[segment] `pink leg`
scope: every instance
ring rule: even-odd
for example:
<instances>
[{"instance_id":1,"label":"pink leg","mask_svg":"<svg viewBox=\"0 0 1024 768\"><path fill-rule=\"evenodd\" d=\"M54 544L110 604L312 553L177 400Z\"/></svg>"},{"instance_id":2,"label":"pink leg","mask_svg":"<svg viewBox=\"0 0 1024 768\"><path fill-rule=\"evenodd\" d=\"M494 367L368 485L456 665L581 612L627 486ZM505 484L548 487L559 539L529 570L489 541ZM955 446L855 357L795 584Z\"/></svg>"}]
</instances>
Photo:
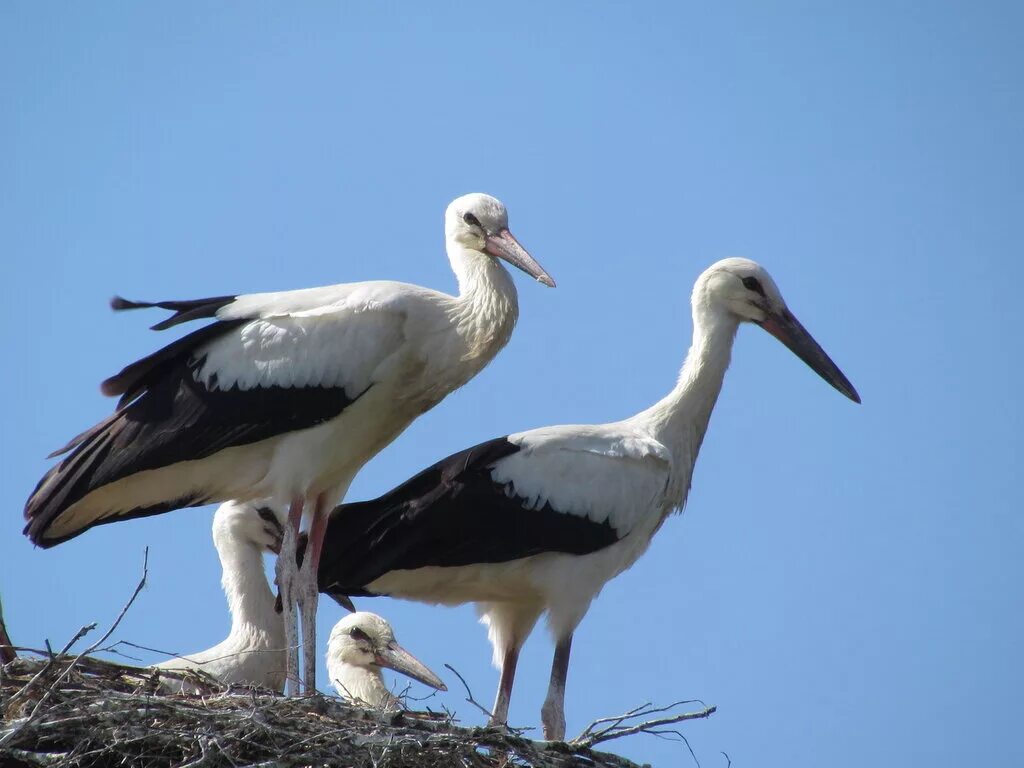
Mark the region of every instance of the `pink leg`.
<instances>
[{"instance_id":1,"label":"pink leg","mask_svg":"<svg viewBox=\"0 0 1024 768\"><path fill-rule=\"evenodd\" d=\"M317 498L315 513L311 525L309 540L310 555L312 559L311 566L314 572L318 572L318 567L322 552L323 544L330 510L325 509L326 501L324 494L320 494Z\"/></svg>"},{"instance_id":2,"label":"pink leg","mask_svg":"<svg viewBox=\"0 0 1024 768\"><path fill-rule=\"evenodd\" d=\"M318 584L318 566L321 555L328 514L326 494L321 493L316 498L307 547L306 555L299 570L298 593L302 615L303 667L304 693L315 693L316 651L316 617L319 593Z\"/></svg>"},{"instance_id":3,"label":"pink leg","mask_svg":"<svg viewBox=\"0 0 1024 768\"><path fill-rule=\"evenodd\" d=\"M287 651L286 670L286 694L290 696L297 694L299 681L298 642L296 620L297 584L298 578L297 553L298 535L305 503L304 497L296 496L291 502L280 553L277 559L275 572L281 601Z\"/></svg>"},{"instance_id":4,"label":"pink leg","mask_svg":"<svg viewBox=\"0 0 1024 768\"><path fill-rule=\"evenodd\" d=\"M506 651L502 660L502 664L498 691L489 725L507 725L511 693L514 681L519 652L519 647L510 647Z\"/></svg>"}]
</instances>

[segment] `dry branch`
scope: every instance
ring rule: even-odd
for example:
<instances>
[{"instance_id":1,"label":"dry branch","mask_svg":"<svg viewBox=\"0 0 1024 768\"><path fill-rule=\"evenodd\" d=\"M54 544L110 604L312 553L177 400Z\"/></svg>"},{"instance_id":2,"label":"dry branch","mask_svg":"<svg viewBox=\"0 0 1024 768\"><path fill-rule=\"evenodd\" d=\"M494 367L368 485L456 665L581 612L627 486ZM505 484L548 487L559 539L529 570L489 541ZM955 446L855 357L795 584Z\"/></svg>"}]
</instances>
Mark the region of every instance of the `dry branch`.
<instances>
[{"instance_id":1,"label":"dry branch","mask_svg":"<svg viewBox=\"0 0 1024 768\"><path fill-rule=\"evenodd\" d=\"M569 743L588 748L600 743L627 736L642 733L654 734L675 733L685 740L678 732L660 730L665 726L708 717L718 710L716 706L708 706L698 700L684 700L662 707L654 707L650 704L644 704L618 716L602 718L595 721ZM670 711L682 705L698 703L704 707L696 712L687 712L636 722L641 718ZM602 728L597 727L605 724L610 724Z\"/></svg>"}]
</instances>

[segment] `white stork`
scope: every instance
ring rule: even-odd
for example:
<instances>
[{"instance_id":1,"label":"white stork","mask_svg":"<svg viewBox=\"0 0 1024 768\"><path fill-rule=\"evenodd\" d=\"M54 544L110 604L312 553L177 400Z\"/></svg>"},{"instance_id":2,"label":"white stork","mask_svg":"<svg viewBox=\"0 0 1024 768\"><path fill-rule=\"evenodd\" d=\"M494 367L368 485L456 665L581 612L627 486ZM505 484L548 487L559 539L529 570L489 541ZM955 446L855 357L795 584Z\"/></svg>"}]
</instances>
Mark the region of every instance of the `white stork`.
<instances>
[{"instance_id":1,"label":"white stork","mask_svg":"<svg viewBox=\"0 0 1024 768\"><path fill-rule=\"evenodd\" d=\"M446 458L375 501L343 505L331 513L319 573L321 591L339 596L383 595L447 605L475 602L487 627L501 677L491 722L505 723L519 651L540 616L546 612L556 644L548 693L541 712L545 738L564 739L564 691L573 632L604 584L638 560L669 513L683 509L697 455L728 366L735 333L742 322L754 322L775 336L836 389L858 403L860 399L852 385L790 312L772 279L762 267L746 259L726 259L711 266L698 278L692 294L694 337L674 390L653 406L625 420L601 425L572 425L541 428L492 440Z\"/></svg>"},{"instance_id":2,"label":"white stork","mask_svg":"<svg viewBox=\"0 0 1024 768\"><path fill-rule=\"evenodd\" d=\"M384 683L381 668L389 668L438 690L448 690L440 678L397 643L391 625L377 614L366 612L355 612L341 619L333 628L329 640L326 661L330 680L342 698L377 709L403 709L400 700L392 694Z\"/></svg>"},{"instance_id":3,"label":"white stork","mask_svg":"<svg viewBox=\"0 0 1024 768\"><path fill-rule=\"evenodd\" d=\"M155 666L161 669L195 669L205 672L227 684L255 685L280 692L284 689L287 657L284 621L275 608L275 596L265 576L262 557L265 552L279 553L284 532L283 519L271 504L227 502L218 507L213 520L213 539L222 568L222 582L231 618L231 629L226 639L208 650L168 660Z\"/></svg>"},{"instance_id":4,"label":"white stork","mask_svg":"<svg viewBox=\"0 0 1024 768\"><path fill-rule=\"evenodd\" d=\"M56 454L71 452L42 478L26 504L26 535L45 548L67 540L96 525L219 501L273 497L291 502L279 566L277 579L284 595L290 687L298 670L294 605L298 603L303 616L304 680L307 690L315 690L316 570L327 512L341 500L357 471L419 416L478 373L508 341L518 317L516 286L497 259L508 261L550 287L555 283L509 233L506 208L492 196L471 193L450 203L445 218L447 252L459 286L458 297L403 282L375 281L285 292L148 303L113 300L115 310L157 306L175 313L152 328L162 330L190 320L213 318L212 322L129 366L102 384L104 394L121 396L116 413L76 437ZM311 555L299 570L294 550L305 504L313 507L309 531Z\"/></svg>"}]
</instances>

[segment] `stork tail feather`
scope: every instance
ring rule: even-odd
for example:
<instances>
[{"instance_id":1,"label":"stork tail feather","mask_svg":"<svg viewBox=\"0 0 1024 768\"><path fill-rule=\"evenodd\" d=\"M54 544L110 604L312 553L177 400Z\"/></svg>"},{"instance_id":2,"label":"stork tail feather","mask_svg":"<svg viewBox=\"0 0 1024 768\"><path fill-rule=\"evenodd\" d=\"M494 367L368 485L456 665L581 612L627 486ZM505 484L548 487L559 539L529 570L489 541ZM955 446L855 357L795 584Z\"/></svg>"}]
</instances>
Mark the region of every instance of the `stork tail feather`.
<instances>
[{"instance_id":1,"label":"stork tail feather","mask_svg":"<svg viewBox=\"0 0 1024 768\"><path fill-rule=\"evenodd\" d=\"M169 300L150 302L128 300L120 296L115 295L110 301L111 310L118 311L151 308L159 308L175 312L172 316L151 326L152 330L164 330L179 324L198 319L214 317L219 309L235 301L237 296L221 296L190 300Z\"/></svg>"}]
</instances>

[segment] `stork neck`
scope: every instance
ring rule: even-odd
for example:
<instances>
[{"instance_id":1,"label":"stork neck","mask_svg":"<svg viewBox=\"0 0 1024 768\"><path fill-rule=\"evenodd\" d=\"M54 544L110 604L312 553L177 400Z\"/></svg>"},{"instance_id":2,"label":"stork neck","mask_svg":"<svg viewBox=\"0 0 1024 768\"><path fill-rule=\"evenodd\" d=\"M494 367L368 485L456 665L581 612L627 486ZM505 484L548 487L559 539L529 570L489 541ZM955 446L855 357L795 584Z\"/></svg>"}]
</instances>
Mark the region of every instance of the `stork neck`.
<instances>
[{"instance_id":1,"label":"stork neck","mask_svg":"<svg viewBox=\"0 0 1024 768\"><path fill-rule=\"evenodd\" d=\"M693 317L694 325L693 340L682 367L675 387L661 400L638 416L646 422L652 435L668 447L677 462L689 462L691 470L704 436L730 361L732 347L739 322L730 314L712 311L696 304Z\"/></svg>"},{"instance_id":2,"label":"stork neck","mask_svg":"<svg viewBox=\"0 0 1024 768\"><path fill-rule=\"evenodd\" d=\"M215 541L222 567L222 583L232 619L231 636L249 634L253 628L262 633L283 634L281 618L274 610L275 598L265 576L261 551L252 544L225 536Z\"/></svg>"},{"instance_id":3,"label":"stork neck","mask_svg":"<svg viewBox=\"0 0 1024 768\"><path fill-rule=\"evenodd\" d=\"M448 247L449 258L459 286L459 296L456 302L456 323L468 346L467 358L481 357L490 360L508 341L518 318L518 299L516 287L510 273L493 258L481 252L451 242Z\"/></svg>"},{"instance_id":4,"label":"stork neck","mask_svg":"<svg viewBox=\"0 0 1024 768\"><path fill-rule=\"evenodd\" d=\"M332 671L332 683L340 684L345 696L357 702L375 708L390 708L395 704L395 699L385 685L380 670L375 668L370 668L348 664L344 664Z\"/></svg>"}]
</instances>

